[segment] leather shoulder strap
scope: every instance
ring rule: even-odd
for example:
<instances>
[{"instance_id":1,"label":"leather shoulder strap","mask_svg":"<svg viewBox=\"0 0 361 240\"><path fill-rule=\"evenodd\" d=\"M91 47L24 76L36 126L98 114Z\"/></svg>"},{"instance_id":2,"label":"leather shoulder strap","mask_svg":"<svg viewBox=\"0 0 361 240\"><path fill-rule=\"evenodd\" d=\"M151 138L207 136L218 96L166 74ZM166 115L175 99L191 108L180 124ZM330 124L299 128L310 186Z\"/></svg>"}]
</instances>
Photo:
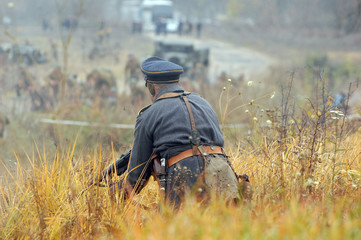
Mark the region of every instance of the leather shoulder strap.
<instances>
[{"instance_id":1,"label":"leather shoulder strap","mask_svg":"<svg viewBox=\"0 0 361 240\"><path fill-rule=\"evenodd\" d=\"M163 94L156 99L156 101L163 99L169 98L173 98L178 97L184 95L188 95L191 93L189 92L180 92L182 93L176 92L169 92L164 94Z\"/></svg>"},{"instance_id":2,"label":"leather shoulder strap","mask_svg":"<svg viewBox=\"0 0 361 240\"><path fill-rule=\"evenodd\" d=\"M196 137L197 136L193 136L193 133L195 133L197 132L194 118L192 110L188 99L186 95L182 95L182 97L184 101L188 111L191 123L192 131L192 136L192 137ZM193 155L197 155L197 146L192 144L193 154Z\"/></svg>"},{"instance_id":3,"label":"leather shoulder strap","mask_svg":"<svg viewBox=\"0 0 361 240\"><path fill-rule=\"evenodd\" d=\"M182 93L176 92L169 92L162 95L156 99L156 101L168 98L173 98L181 96L183 96L191 94L191 92L186 92L186 91L184 92L180 92ZM139 111L138 116L140 115L152 105L152 104L145 107Z\"/></svg>"},{"instance_id":4,"label":"leather shoulder strap","mask_svg":"<svg viewBox=\"0 0 361 240\"><path fill-rule=\"evenodd\" d=\"M187 97L190 93L191 92L184 92L180 93L174 92L170 92L166 93L157 98L156 102L157 101L163 99L169 98L173 98L177 97L182 96L183 99L186 105L187 109L189 113L191 122L192 130L196 130L195 122L194 119L191 107Z\"/></svg>"},{"instance_id":5,"label":"leather shoulder strap","mask_svg":"<svg viewBox=\"0 0 361 240\"><path fill-rule=\"evenodd\" d=\"M169 98L173 98L181 96L184 101L190 117L191 125L192 129L192 133L196 133L197 132L192 110L189 102L187 96L191 93L190 92L185 92L187 91L179 93L176 92L172 92L166 93L157 98L156 101L163 99ZM197 153L197 147L196 145L192 145L193 153L195 156ZM191 137L196 137L194 136L193 136Z\"/></svg>"},{"instance_id":6,"label":"leather shoulder strap","mask_svg":"<svg viewBox=\"0 0 361 240\"><path fill-rule=\"evenodd\" d=\"M188 98L184 95L182 97L186 105L187 109L188 110L191 122L192 130L196 130L196 128L194 119L193 114Z\"/></svg>"}]
</instances>

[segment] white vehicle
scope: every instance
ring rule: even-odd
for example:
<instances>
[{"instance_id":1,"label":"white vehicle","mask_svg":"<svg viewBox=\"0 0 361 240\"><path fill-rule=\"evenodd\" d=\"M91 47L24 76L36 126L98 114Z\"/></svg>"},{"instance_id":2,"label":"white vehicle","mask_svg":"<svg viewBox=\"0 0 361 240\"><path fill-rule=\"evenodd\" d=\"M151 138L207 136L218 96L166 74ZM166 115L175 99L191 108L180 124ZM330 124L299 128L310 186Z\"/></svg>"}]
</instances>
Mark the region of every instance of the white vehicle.
<instances>
[{"instance_id":1,"label":"white vehicle","mask_svg":"<svg viewBox=\"0 0 361 240\"><path fill-rule=\"evenodd\" d=\"M168 19L167 22L167 32L170 33L176 33L178 31L179 21L180 20L172 19Z\"/></svg>"},{"instance_id":2,"label":"white vehicle","mask_svg":"<svg viewBox=\"0 0 361 240\"><path fill-rule=\"evenodd\" d=\"M146 31L153 31L155 30L157 21L165 20L167 23L168 19L173 19L173 2L169 0L144 0L141 5L140 10L140 17L142 21L143 25L143 29Z\"/></svg>"}]
</instances>

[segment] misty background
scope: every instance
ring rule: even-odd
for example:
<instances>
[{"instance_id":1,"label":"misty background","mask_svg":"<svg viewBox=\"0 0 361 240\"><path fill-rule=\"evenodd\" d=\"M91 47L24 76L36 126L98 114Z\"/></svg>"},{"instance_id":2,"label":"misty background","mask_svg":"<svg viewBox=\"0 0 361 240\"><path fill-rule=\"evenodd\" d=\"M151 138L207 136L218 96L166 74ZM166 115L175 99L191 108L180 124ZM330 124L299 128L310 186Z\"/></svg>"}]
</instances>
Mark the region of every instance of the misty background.
<instances>
[{"instance_id":1,"label":"misty background","mask_svg":"<svg viewBox=\"0 0 361 240\"><path fill-rule=\"evenodd\" d=\"M151 21L145 20L146 10L144 5L163 1L87 0L68 1L64 0L26 0L8 1L0 0L1 29L0 34L1 51L0 84L1 155L5 159L10 158L15 150L28 151L34 142L45 142L50 150L55 149L63 142L71 143L77 134L84 148L91 148L97 142L109 147L114 144L117 151L123 152L131 142L134 123L138 110L151 103L144 86L143 77L138 68L142 60L151 55L173 53L179 55L179 63L188 70L182 77L182 83L187 90L198 92L212 104L224 125L235 124L242 127L241 134L236 131L232 135L248 134L251 121L243 108L226 116L223 112L225 100L236 107L262 98L258 106L260 114L263 109L277 107L282 100L282 90L290 78L294 78L293 96L297 104L315 96L313 91L319 87L319 79L327 79L327 94L332 96L352 90L349 103L354 113L359 113L360 94L357 87L360 76L361 54L361 0L182 0L166 1L171 10L159 10L159 16ZM181 42L183 50L176 53L175 45ZM229 97L222 102L220 96L226 90ZM170 48L158 43L170 42ZM234 102L230 96L242 96ZM185 26L180 33L180 21ZM165 21L166 28L160 28Z\"/></svg>"}]
</instances>

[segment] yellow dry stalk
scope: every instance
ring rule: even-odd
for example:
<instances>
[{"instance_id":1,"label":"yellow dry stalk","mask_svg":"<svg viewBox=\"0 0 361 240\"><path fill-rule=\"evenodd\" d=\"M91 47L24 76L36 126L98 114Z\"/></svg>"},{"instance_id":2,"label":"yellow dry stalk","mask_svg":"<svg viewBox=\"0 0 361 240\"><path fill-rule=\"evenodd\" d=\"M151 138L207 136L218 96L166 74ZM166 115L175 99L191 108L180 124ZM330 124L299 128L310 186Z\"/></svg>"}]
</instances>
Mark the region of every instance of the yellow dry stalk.
<instances>
[{"instance_id":1,"label":"yellow dry stalk","mask_svg":"<svg viewBox=\"0 0 361 240\"><path fill-rule=\"evenodd\" d=\"M332 173L330 155L320 153L320 161L315 170L311 184L316 190L313 195L302 196L296 192L305 187L300 184L305 184L298 180L298 159L291 143L283 154L276 143L266 147L270 159L264 159L264 154L256 154L263 146L250 152L240 148L226 149L237 172L250 175L255 197L249 205L227 206L221 201L214 200L204 207L190 198L176 215L170 207L161 203L161 212L158 211L159 196L157 183L151 179L148 186L133 200L150 208L146 210L141 208L139 204L112 202L109 192L106 188L93 187L79 197L78 194L88 182L90 178L103 169L101 165L102 158L109 155L114 158L114 154L97 151L93 154L77 153L78 159L74 160L74 155L77 151L74 143L64 152L58 151L51 161L44 149L41 155L39 149L36 145L36 154L26 155L31 169L25 169L18 158L16 173L8 168L9 179L4 179L5 183L12 182L13 188L0 185L1 214L0 219L1 226L0 239L33 238L59 239L63 238L84 239L94 238L101 239L156 239L192 239L243 238L261 239L268 238L320 239L332 238L345 239L348 233L356 234L360 227L359 219L361 215L360 186L356 188L346 179L360 180L361 159L360 154L361 147L358 135L346 138L341 147L348 150L336 152L335 157L338 163L336 181L334 188L339 191L343 188L343 195L335 196L332 201L326 195L330 192L331 187L328 175ZM283 167L285 184L284 188L280 188L277 170Z\"/></svg>"}]
</instances>

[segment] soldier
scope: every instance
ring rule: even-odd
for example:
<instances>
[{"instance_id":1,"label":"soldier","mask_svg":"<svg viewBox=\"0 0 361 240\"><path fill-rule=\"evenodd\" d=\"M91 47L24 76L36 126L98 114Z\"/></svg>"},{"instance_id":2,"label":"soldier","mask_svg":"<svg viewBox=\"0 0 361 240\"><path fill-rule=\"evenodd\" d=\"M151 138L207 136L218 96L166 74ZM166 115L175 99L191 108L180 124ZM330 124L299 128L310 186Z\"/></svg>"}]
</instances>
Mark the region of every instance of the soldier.
<instances>
[{"instance_id":1,"label":"soldier","mask_svg":"<svg viewBox=\"0 0 361 240\"><path fill-rule=\"evenodd\" d=\"M132 54L130 54L129 53L127 62L125 68L125 76L126 82L129 88L130 94L132 99L131 100L132 105L138 105L144 101L144 98L143 91L138 88L138 83L140 78L140 74L141 74L139 69L140 63L136 57Z\"/></svg>"},{"instance_id":2,"label":"soldier","mask_svg":"<svg viewBox=\"0 0 361 240\"><path fill-rule=\"evenodd\" d=\"M115 78L113 74L110 70L106 69L101 69L99 70L93 70L87 77L87 81L86 85L87 91L87 98L93 103L99 100L99 104L103 106L105 104L115 104L117 100L117 86Z\"/></svg>"},{"instance_id":3,"label":"soldier","mask_svg":"<svg viewBox=\"0 0 361 240\"><path fill-rule=\"evenodd\" d=\"M177 31L179 36L182 36L183 32L183 22L181 19L179 22Z\"/></svg>"},{"instance_id":4,"label":"soldier","mask_svg":"<svg viewBox=\"0 0 361 240\"><path fill-rule=\"evenodd\" d=\"M137 84L137 83L139 79L140 72L139 69L140 63L136 57L132 54L129 54L128 57L125 68L125 78L129 85L130 84Z\"/></svg>"},{"instance_id":5,"label":"soldier","mask_svg":"<svg viewBox=\"0 0 361 240\"><path fill-rule=\"evenodd\" d=\"M189 20L187 20L186 25L187 26L186 33L188 35L192 35L193 25Z\"/></svg>"},{"instance_id":6,"label":"soldier","mask_svg":"<svg viewBox=\"0 0 361 240\"><path fill-rule=\"evenodd\" d=\"M197 37L200 38L202 29L202 23L200 22L198 22L196 26L197 33Z\"/></svg>"},{"instance_id":7,"label":"soldier","mask_svg":"<svg viewBox=\"0 0 361 240\"><path fill-rule=\"evenodd\" d=\"M20 74L19 79L16 85L15 86L17 97L23 97L26 93L27 95L30 86L33 85L34 80L34 76L30 73L29 72L25 67L21 65L19 69L20 70Z\"/></svg>"},{"instance_id":8,"label":"soldier","mask_svg":"<svg viewBox=\"0 0 361 240\"><path fill-rule=\"evenodd\" d=\"M195 93L187 93L178 83L179 77L183 72L183 67L156 57L151 57L142 62L141 71L145 74L146 86L149 91L153 104L141 110L137 118L134 135L134 141L130 160L124 180L118 185L125 190L124 198L128 198L135 193L139 193L146 184L152 173L161 176L155 171L156 165L151 168L153 159L158 159L165 167L164 174L159 179L161 189L164 193L165 199L178 208L188 193L195 189L196 197L205 200L214 194L221 195L233 203L238 197L238 180L223 149L224 143L224 138L218 122L216 113L208 102Z\"/></svg>"},{"instance_id":9,"label":"soldier","mask_svg":"<svg viewBox=\"0 0 361 240\"><path fill-rule=\"evenodd\" d=\"M63 78L63 74L60 66L56 66L53 70L48 76L47 78L47 82L49 87L49 97L53 100L51 101L57 102L59 93L60 85Z\"/></svg>"},{"instance_id":10,"label":"soldier","mask_svg":"<svg viewBox=\"0 0 361 240\"><path fill-rule=\"evenodd\" d=\"M101 20L100 25L98 32L98 39L99 43L102 43L104 38L106 35L106 24L104 20Z\"/></svg>"},{"instance_id":11,"label":"soldier","mask_svg":"<svg viewBox=\"0 0 361 240\"><path fill-rule=\"evenodd\" d=\"M39 91L35 86L31 85L29 88L29 93L31 100L31 110L34 111L42 111L47 109L51 107L49 105L53 106L52 105L52 102L47 101L46 96L47 95L46 90L44 87L41 87Z\"/></svg>"}]
</instances>

